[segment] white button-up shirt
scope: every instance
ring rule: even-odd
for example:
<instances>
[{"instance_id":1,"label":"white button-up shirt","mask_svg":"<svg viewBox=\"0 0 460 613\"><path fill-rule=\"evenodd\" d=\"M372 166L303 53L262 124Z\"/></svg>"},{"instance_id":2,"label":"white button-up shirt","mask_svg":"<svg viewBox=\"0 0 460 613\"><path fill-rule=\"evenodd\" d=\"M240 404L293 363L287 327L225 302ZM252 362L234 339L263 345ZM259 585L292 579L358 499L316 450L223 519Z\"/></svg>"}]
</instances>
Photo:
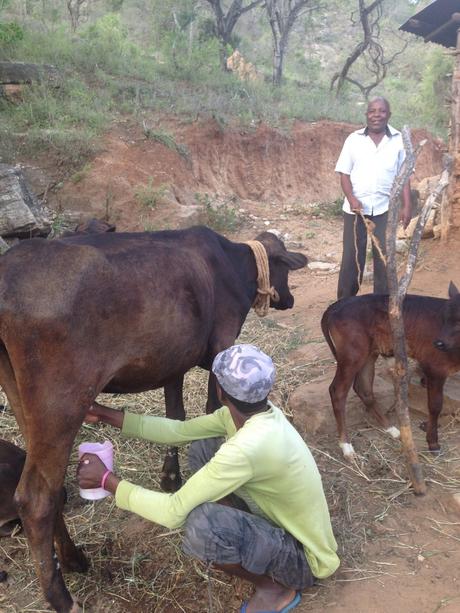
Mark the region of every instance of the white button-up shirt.
<instances>
[{"instance_id":1,"label":"white button-up shirt","mask_svg":"<svg viewBox=\"0 0 460 613\"><path fill-rule=\"evenodd\" d=\"M400 132L388 125L387 130L377 147L367 132L367 128L363 128L350 134L345 141L334 171L350 176L354 196L363 204L363 213L367 215L379 215L385 213L389 207L389 198L393 182L405 158L405 152L402 137ZM344 198L343 210L348 213L352 213L348 199Z\"/></svg>"}]
</instances>

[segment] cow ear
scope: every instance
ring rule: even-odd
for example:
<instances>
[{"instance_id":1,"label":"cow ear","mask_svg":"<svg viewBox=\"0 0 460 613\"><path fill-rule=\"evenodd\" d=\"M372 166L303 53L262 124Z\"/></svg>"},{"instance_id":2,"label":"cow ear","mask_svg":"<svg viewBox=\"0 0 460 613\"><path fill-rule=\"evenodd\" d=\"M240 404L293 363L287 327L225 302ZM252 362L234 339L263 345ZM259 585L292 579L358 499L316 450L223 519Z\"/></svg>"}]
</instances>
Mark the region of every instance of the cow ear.
<instances>
[{"instance_id":1,"label":"cow ear","mask_svg":"<svg viewBox=\"0 0 460 613\"><path fill-rule=\"evenodd\" d=\"M308 261L307 257L301 253L297 252L286 252L276 256L278 258L288 266L289 270L296 270L304 267L307 265Z\"/></svg>"},{"instance_id":2,"label":"cow ear","mask_svg":"<svg viewBox=\"0 0 460 613\"><path fill-rule=\"evenodd\" d=\"M459 291L454 283L451 281L449 285L448 292L449 298L453 298L459 294Z\"/></svg>"}]
</instances>

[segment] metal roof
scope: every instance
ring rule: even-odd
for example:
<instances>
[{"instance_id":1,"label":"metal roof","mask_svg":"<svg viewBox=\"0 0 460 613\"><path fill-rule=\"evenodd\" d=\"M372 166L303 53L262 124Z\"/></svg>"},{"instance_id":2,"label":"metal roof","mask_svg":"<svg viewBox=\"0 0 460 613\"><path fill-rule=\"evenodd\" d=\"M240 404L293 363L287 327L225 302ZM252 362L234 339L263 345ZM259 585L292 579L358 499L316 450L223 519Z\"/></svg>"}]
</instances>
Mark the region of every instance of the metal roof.
<instances>
[{"instance_id":1,"label":"metal roof","mask_svg":"<svg viewBox=\"0 0 460 613\"><path fill-rule=\"evenodd\" d=\"M457 31L460 27L460 0L433 0L429 5L402 24L399 29L423 37L426 43L428 41L440 44L446 47L456 47L457 43Z\"/></svg>"}]
</instances>

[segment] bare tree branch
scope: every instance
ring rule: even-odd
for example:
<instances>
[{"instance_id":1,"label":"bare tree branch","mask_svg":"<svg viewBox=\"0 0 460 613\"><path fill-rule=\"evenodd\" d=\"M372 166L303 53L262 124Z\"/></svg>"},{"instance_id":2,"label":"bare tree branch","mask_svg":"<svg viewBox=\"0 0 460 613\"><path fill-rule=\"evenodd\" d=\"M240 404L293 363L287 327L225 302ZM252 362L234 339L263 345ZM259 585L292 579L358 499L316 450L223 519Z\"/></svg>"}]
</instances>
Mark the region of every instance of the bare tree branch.
<instances>
[{"instance_id":1,"label":"bare tree branch","mask_svg":"<svg viewBox=\"0 0 460 613\"><path fill-rule=\"evenodd\" d=\"M314 0L266 0L265 5L273 37L273 74L272 78L273 84L279 86L282 79L284 58L288 45L289 36L294 25L298 18L306 12L314 10L319 6L309 6Z\"/></svg>"},{"instance_id":2,"label":"bare tree branch","mask_svg":"<svg viewBox=\"0 0 460 613\"><path fill-rule=\"evenodd\" d=\"M380 34L380 20L382 16L382 6L383 0L375 0L366 6L364 0L358 0L359 6L358 12L363 34L363 40L358 43L345 61L341 71L336 73L331 79L330 90L336 89L337 96L346 81L358 87L367 100L372 90L387 76L388 68L398 55L402 53L408 45L408 41L405 41L403 47L389 58L385 59L384 49L378 41ZM366 69L374 76L373 81L365 85L361 83L355 78L350 77L349 73L353 65L361 57L365 60ZM352 13L351 20L355 26L357 22Z\"/></svg>"},{"instance_id":3,"label":"bare tree branch","mask_svg":"<svg viewBox=\"0 0 460 613\"><path fill-rule=\"evenodd\" d=\"M216 31L220 44L220 61L222 69L226 72L227 68L226 60L227 58L227 48L231 39L231 35L236 24L240 17L257 6L262 4L263 0L254 0L245 5L245 0L233 0L226 14L222 5L222 0L206 0L214 13L216 24Z\"/></svg>"}]
</instances>

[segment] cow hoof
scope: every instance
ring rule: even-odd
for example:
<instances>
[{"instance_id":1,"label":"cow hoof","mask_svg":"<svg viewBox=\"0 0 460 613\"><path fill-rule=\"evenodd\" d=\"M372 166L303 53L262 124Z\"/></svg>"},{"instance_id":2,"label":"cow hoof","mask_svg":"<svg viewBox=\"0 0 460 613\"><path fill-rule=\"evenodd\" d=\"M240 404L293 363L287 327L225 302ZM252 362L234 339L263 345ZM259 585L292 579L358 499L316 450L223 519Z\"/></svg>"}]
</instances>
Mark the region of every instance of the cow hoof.
<instances>
[{"instance_id":1,"label":"cow hoof","mask_svg":"<svg viewBox=\"0 0 460 613\"><path fill-rule=\"evenodd\" d=\"M400 430L394 426L390 426L390 427L385 429L385 433L386 431L391 437L395 439L399 439L400 437Z\"/></svg>"},{"instance_id":2,"label":"cow hoof","mask_svg":"<svg viewBox=\"0 0 460 613\"><path fill-rule=\"evenodd\" d=\"M441 449L439 445L434 445L436 446L429 446L429 450L428 448L429 453L435 456L439 456L441 452Z\"/></svg>"},{"instance_id":3,"label":"cow hoof","mask_svg":"<svg viewBox=\"0 0 460 613\"><path fill-rule=\"evenodd\" d=\"M64 572L74 572L83 573L87 572L88 568L88 562L81 548L76 548L75 552L72 556L67 559L60 561Z\"/></svg>"},{"instance_id":4,"label":"cow hoof","mask_svg":"<svg viewBox=\"0 0 460 613\"><path fill-rule=\"evenodd\" d=\"M162 473L161 477L160 486L162 490L168 493L173 493L179 490L182 485L182 479L180 473Z\"/></svg>"},{"instance_id":5,"label":"cow hoof","mask_svg":"<svg viewBox=\"0 0 460 613\"><path fill-rule=\"evenodd\" d=\"M342 450L344 458L347 460L352 461L356 458L356 454L352 444L348 443L344 443L340 442L339 445Z\"/></svg>"}]
</instances>

